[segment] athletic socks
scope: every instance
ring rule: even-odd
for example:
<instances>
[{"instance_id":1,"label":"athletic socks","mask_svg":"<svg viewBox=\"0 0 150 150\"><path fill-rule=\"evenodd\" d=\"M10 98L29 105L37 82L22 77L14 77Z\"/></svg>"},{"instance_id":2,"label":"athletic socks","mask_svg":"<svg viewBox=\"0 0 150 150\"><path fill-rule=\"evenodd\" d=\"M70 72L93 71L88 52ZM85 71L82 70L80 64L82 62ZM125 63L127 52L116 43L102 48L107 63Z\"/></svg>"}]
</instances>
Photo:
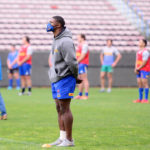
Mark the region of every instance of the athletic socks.
<instances>
[{"instance_id":1,"label":"athletic socks","mask_svg":"<svg viewBox=\"0 0 150 150\"><path fill-rule=\"evenodd\" d=\"M25 93L25 88L22 88L22 91L20 92Z\"/></svg>"},{"instance_id":2,"label":"athletic socks","mask_svg":"<svg viewBox=\"0 0 150 150\"><path fill-rule=\"evenodd\" d=\"M88 92L86 92L85 95L86 96L88 97Z\"/></svg>"},{"instance_id":3,"label":"athletic socks","mask_svg":"<svg viewBox=\"0 0 150 150\"><path fill-rule=\"evenodd\" d=\"M82 92L78 92L80 93L77 95L82 96Z\"/></svg>"},{"instance_id":4,"label":"athletic socks","mask_svg":"<svg viewBox=\"0 0 150 150\"><path fill-rule=\"evenodd\" d=\"M139 100L142 100L143 98L143 88L139 88Z\"/></svg>"},{"instance_id":5,"label":"athletic socks","mask_svg":"<svg viewBox=\"0 0 150 150\"><path fill-rule=\"evenodd\" d=\"M9 79L9 87L12 87L13 85L13 79Z\"/></svg>"},{"instance_id":6,"label":"athletic socks","mask_svg":"<svg viewBox=\"0 0 150 150\"><path fill-rule=\"evenodd\" d=\"M149 88L145 88L145 100L148 100Z\"/></svg>"},{"instance_id":7,"label":"athletic socks","mask_svg":"<svg viewBox=\"0 0 150 150\"><path fill-rule=\"evenodd\" d=\"M62 141L66 139L66 131L60 130L60 138Z\"/></svg>"},{"instance_id":8,"label":"athletic socks","mask_svg":"<svg viewBox=\"0 0 150 150\"><path fill-rule=\"evenodd\" d=\"M80 91L78 95L81 96L84 94L81 92ZM85 92L85 96L88 96L88 92Z\"/></svg>"},{"instance_id":9,"label":"athletic socks","mask_svg":"<svg viewBox=\"0 0 150 150\"><path fill-rule=\"evenodd\" d=\"M32 88L30 87L28 87L28 92L31 92L32 90Z\"/></svg>"},{"instance_id":10,"label":"athletic socks","mask_svg":"<svg viewBox=\"0 0 150 150\"><path fill-rule=\"evenodd\" d=\"M20 87L20 79L16 79L16 83L17 87Z\"/></svg>"}]
</instances>

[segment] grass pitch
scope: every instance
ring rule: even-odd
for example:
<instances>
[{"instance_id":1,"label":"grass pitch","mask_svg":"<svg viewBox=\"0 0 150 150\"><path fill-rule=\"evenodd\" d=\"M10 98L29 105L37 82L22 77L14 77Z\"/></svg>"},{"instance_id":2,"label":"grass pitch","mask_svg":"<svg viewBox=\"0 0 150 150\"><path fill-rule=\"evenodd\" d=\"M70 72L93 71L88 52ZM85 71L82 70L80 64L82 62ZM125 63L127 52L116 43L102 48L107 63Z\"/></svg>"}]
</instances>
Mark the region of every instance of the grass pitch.
<instances>
[{"instance_id":1,"label":"grass pitch","mask_svg":"<svg viewBox=\"0 0 150 150\"><path fill-rule=\"evenodd\" d=\"M75 150L150 150L150 104L133 104L132 101L137 98L137 89L123 88L113 89L112 93L99 93L98 88L91 88L89 100L73 100L71 105L74 118L73 137L75 141L75 147L69 148L61 148L53 147L48 149ZM52 142L57 139L59 135L58 128L57 120L57 116L55 108L55 104L51 96L51 90L47 88L34 88L32 96L18 96L16 90L8 91L5 89L1 89L2 95L5 101L8 113L8 120L4 121L0 121L0 150L42 150L41 146L42 144Z\"/></svg>"}]
</instances>

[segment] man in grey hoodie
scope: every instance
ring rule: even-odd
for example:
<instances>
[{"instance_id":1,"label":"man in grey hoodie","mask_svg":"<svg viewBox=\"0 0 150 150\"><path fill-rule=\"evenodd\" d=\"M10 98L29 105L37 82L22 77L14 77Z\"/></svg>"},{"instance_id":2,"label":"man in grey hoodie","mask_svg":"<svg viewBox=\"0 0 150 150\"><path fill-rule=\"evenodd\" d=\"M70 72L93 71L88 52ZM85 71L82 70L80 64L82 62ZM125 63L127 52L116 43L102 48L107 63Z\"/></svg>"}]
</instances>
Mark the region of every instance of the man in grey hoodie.
<instances>
[{"instance_id":1,"label":"man in grey hoodie","mask_svg":"<svg viewBox=\"0 0 150 150\"><path fill-rule=\"evenodd\" d=\"M52 91L53 99L55 99L57 112L58 114L58 120L60 132L60 137L53 143L49 144L45 144L41 147L50 147L54 145L61 146L74 146L74 142L72 138L72 129L73 119L72 114L70 108L70 103L73 96L76 84L76 82L79 83L82 81L77 78L78 74L78 64L76 59L75 48L73 43L72 36L71 32L65 27L65 23L64 19L60 16L53 16L47 26L47 32L52 31L54 35L54 36L51 53L50 52L51 65L49 74L50 80L52 84Z\"/></svg>"}]
</instances>

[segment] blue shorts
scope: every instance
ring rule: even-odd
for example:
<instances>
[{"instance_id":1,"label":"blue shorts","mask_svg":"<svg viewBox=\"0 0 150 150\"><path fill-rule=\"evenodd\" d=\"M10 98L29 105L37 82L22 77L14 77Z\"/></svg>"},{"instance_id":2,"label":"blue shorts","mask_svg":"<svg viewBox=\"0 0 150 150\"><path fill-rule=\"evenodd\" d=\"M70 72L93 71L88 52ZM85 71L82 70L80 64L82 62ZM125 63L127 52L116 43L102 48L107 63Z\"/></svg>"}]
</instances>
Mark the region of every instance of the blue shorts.
<instances>
[{"instance_id":1,"label":"blue shorts","mask_svg":"<svg viewBox=\"0 0 150 150\"><path fill-rule=\"evenodd\" d=\"M51 84L52 92L53 99L61 99L59 100L64 99L72 99L74 94L74 92L76 85L76 79L72 76L68 76L64 78L55 83L53 83Z\"/></svg>"},{"instance_id":2,"label":"blue shorts","mask_svg":"<svg viewBox=\"0 0 150 150\"><path fill-rule=\"evenodd\" d=\"M138 72L140 73L136 75L137 78L141 78L146 79L150 76L150 72L144 71L142 70Z\"/></svg>"},{"instance_id":3,"label":"blue shorts","mask_svg":"<svg viewBox=\"0 0 150 150\"><path fill-rule=\"evenodd\" d=\"M31 74L31 65L29 64L26 63L22 64L19 68L20 77L21 76L30 76Z\"/></svg>"},{"instance_id":4,"label":"blue shorts","mask_svg":"<svg viewBox=\"0 0 150 150\"><path fill-rule=\"evenodd\" d=\"M87 71L88 65L84 64L79 64L78 67L78 74L82 74L87 73Z\"/></svg>"}]
</instances>

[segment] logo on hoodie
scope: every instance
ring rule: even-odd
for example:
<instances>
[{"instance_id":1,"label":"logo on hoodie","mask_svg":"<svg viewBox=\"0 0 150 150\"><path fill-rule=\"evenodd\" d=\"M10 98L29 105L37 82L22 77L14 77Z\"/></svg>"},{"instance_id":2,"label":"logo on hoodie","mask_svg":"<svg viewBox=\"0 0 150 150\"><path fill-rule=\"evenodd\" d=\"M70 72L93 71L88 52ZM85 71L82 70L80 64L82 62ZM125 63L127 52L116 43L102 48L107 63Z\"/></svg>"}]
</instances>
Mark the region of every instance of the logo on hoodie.
<instances>
[{"instance_id":1,"label":"logo on hoodie","mask_svg":"<svg viewBox=\"0 0 150 150\"><path fill-rule=\"evenodd\" d=\"M55 49L54 52L57 53L58 53L58 49Z\"/></svg>"}]
</instances>

